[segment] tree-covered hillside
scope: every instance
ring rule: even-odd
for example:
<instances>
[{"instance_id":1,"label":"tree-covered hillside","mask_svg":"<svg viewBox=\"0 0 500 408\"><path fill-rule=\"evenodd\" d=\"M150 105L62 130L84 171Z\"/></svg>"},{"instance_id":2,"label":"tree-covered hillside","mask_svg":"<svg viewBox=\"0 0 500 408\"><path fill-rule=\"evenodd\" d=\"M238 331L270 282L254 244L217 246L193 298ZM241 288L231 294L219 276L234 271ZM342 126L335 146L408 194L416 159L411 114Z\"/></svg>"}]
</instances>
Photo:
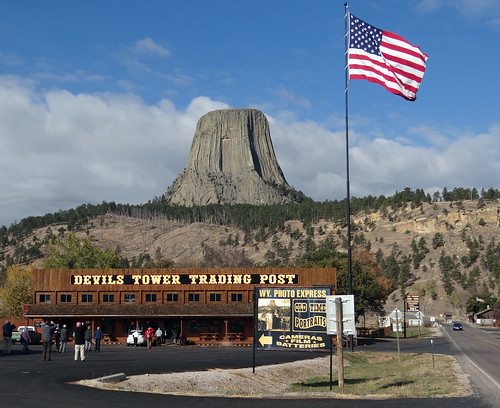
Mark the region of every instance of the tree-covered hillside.
<instances>
[{"instance_id":1,"label":"tree-covered hillside","mask_svg":"<svg viewBox=\"0 0 500 408\"><path fill-rule=\"evenodd\" d=\"M262 228L272 228L282 226L284 222L291 219L312 223L316 220L339 220L346 216L346 200L318 202L305 198L299 203L265 206L239 205L212 205L197 207L172 206L167 204L163 196L153 199L142 205L119 204L104 201L100 204L84 204L74 209L60 211L42 216L33 216L27 217L9 227L0 226L0 248L10 245L14 245L28 235L35 229L60 224L66 224L69 231L86 224L89 220L101 215L108 213L144 218L162 215L169 219L182 220L186 222L198 222L213 223L221 225L234 225L245 231L256 230ZM351 202L351 210L353 215L361 211L369 212L378 210L382 208L397 208L410 203L413 207L425 202L437 202L441 201L450 202L468 200L491 200L500 198L500 191L492 188L479 192L474 188L454 188L451 192L445 187L442 192L435 192L432 197L421 189L414 190L407 188L389 197L381 196L377 197L369 196L362 198L352 197Z\"/></svg>"},{"instance_id":2,"label":"tree-covered hillside","mask_svg":"<svg viewBox=\"0 0 500 408\"><path fill-rule=\"evenodd\" d=\"M163 198L156 198L143 205L116 204L104 202L98 205L86 204L73 209L37 217L28 217L15 224L0 229L0 284L5 283L7 267L13 265L26 265L47 256L50 249L74 232L90 238L106 223L105 215L119 216L123 219L169 220L183 227L196 223L213 226L226 233L214 244L187 239L190 245L199 247L203 253L203 259L178 258L168 242L162 244L154 240L142 251L133 251L117 238L108 240L106 251L113 250L116 255L116 267L129 268L184 266L221 267L240 266L335 266L343 272L346 268L345 259L347 246L345 201L316 202L306 198L300 203L265 206L237 205L212 205L200 207L167 206ZM352 225L352 247L358 258L366 261L369 257L359 255L364 251L373 258L373 264L366 262L364 268L379 270L394 303L410 290L418 292L428 302L441 301L460 310L469 311L482 306L470 301L476 298L487 299L491 303L496 303L500 281L500 245L495 238L498 232L499 220L491 211L481 217L482 211L500 197L500 191L493 189L479 191L475 189L460 188L427 194L422 190L407 188L390 196L353 198L351 203ZM149 224L141 230L143 235L158 226ZM99 241L102 246L107 239L103 232Z\"/></svg>"}]
</instances>

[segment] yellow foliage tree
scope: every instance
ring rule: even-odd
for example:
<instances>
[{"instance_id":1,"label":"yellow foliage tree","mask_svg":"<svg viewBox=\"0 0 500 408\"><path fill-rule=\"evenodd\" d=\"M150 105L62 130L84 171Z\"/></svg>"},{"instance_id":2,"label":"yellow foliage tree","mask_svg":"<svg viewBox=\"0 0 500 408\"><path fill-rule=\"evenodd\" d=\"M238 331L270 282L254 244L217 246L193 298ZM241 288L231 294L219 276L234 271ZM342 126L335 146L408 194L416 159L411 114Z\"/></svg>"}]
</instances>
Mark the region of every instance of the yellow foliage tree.
<instances>
[{"instance_id":1,"label":"yellow foliage tree","mask_svg":"<svg viewBox=\"0 0 500 408\"><path fill-rule=\"evenodd\" d=\"M7 272L7 276L4 287L0 288L0 312L3 317L17 318L22 317L23 309L23 304L31 304L33 300L33 271L35 267L34 265L30 265L23 270L19 265L13 265L8 267Z\"/></svg>"}]
</instances>

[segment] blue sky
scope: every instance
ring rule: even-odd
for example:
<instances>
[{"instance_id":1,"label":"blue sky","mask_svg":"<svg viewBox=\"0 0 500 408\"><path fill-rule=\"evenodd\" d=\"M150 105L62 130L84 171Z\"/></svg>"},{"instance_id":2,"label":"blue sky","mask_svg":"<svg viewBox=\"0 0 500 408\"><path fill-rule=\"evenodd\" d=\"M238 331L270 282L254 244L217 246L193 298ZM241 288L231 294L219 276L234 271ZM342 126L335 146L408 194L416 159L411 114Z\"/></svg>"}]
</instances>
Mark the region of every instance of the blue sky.
<instances>
[{"instance_id":1,"label":"blue sky","mask_svg":"<svg viewBox=\"0 0 500 408\"><path fill-rule=\"evenodd\" d=\"M258 108L268 116L276 156L289 184L318 201L345 198L344 2L331 0L255 0L251 2L228 0L199 0L74 2L32 1L0 2L0 225L9 225L24 218L105 200L123 203L143 203L164 193L185 166L197 120L208 111L223 108ZM351 13L375 26L401 35L430 55L416 102L408 102L367 81L350 81L349 89L351 188L352 196L389 195L406 187L422 188L431 193L456 187L500 188L498 178L500 163L500 118L497 104L498 84L496 80L500 56L500 2L493 0L354 0L348 3Z\"/></svg>"}]
</instances>

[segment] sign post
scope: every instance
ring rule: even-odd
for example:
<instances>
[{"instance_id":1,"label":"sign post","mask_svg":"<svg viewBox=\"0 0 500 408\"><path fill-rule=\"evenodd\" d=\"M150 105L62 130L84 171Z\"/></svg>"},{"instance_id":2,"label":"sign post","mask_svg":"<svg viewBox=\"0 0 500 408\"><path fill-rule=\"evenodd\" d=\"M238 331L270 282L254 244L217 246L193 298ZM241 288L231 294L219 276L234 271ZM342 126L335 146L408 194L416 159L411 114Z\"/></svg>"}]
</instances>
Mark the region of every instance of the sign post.
<instances>
[{"instance_id":1,"label":"sign post","mask_svg":"<svg viewBox=\"0 0 500 408\"><path fill-rule=\"evenodd\" d=\"M354 295L335 295L333 296L326 296L327 332L327 333L335 335L337 334L336 315L336 299L341 299L342 303L342 307L343 335L347 336L352 335L356 338L355 315Z\"/></svg>"},{"instance_id":2,"label":"sign post","mask_svg":"<svg viewBox=\"0 0 500 408\"><path fill-rule=\"evenodd\" d=\"M396 328L397 346L398 356L398 360L400 360L400 350L399 333L399 310L396 314Z\"/></svg>"},{"instance_id":3,"label":"sign post","mask_svg":"<svg viewBox=\"0 0 500 408\"><path fill-rule=\"evenodd\" d=\"M339 391L343 394L344 380L343 345L343 336L349 336L353 337L356 336L355 320L354 295L342 295L340 296L327 296L327 301L326 305L327 313L327 334L337 336L337 353L338 361L339 383ZM332 375L330 372L330 380L332 383ZM333 387L330 384L330 389Z\"/></svg>"},{"instance_id":4,"label":"sign post","mask_svg":"<svg viewBox=\"0 0 500 408\"><path fill-rule=\"evenodd\" d=\"M339 297L335 301L336 310L337 328L337 350L338 362L339 392L343 394L344 384L344 375L343 352L343 324L342 301Z\"/></svg>"},{"instance_id":5,"label":"sign post","mask_svg":"<svg viewBox=\"0 0 500 408\"><path fill-rule=\"evenodd\" d=\"M393 325L392 320L396 321L395 327L397 342L398 356L398 360L400 357L400 349L399 336L399 332L401 329L400 322L400 318L401 320L403 313L397 308L393 310L389 316L394 332L394 323Z\"/></svg>"}]
</instances>

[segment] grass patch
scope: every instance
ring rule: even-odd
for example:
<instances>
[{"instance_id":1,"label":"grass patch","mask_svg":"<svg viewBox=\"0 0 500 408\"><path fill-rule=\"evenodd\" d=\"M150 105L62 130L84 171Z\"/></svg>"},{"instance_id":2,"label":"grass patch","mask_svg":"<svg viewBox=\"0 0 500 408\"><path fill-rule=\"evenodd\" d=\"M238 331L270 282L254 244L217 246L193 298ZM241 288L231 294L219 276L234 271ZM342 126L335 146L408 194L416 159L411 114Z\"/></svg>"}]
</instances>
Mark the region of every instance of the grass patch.
<instances>
[{"instance_id":1,"label":"grass patch","mask_svg":"<svg viewBox=\"0 0 500 408\"><path fill-rule=\"evenodd\" d=\"M355 352L357 353L344 353L344 395L367 397L406 398L425 398L466 395L468 390L460 380L453 357L445 355L435 355L435 369L433 366L431 354L401 354L399 360L397 353ZM291 392L330 392L330 376L328 372L324 375L310 378L299 384L294 384L287 390ZM334 363L333 384L333 391L338 393L338 374Z\"/></svg>"}]
</instances>

